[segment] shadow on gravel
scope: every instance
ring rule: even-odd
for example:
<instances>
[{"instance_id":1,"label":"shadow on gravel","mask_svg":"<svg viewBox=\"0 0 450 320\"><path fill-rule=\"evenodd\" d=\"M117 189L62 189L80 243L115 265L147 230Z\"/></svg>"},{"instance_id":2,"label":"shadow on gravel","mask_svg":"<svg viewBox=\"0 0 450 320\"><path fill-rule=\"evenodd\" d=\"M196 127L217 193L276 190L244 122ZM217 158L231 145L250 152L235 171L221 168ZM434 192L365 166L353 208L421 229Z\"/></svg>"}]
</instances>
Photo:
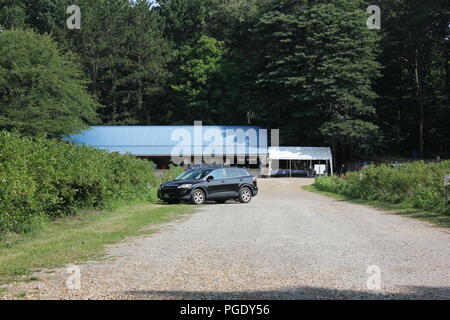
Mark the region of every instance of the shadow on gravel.
<instances>
[{"instance_id":1,"label":"shadow on gravel","mask_svg":"<svg viewBox=\"0 0 450 320\"><path fill-rule=\"evenodd\" d=\"M126 294L138 300L142 299L185 300L331 300L408 300L435 300L450 299L450 288L446 287L440 288L415 286L417 287L404 287L410 292L406 293L379 294L368 292L348 290L335 290L322 288L308 287L289 288L284 290L262 291L224 292L192 291L127 291Z\"/></svg>"}]
</instances>

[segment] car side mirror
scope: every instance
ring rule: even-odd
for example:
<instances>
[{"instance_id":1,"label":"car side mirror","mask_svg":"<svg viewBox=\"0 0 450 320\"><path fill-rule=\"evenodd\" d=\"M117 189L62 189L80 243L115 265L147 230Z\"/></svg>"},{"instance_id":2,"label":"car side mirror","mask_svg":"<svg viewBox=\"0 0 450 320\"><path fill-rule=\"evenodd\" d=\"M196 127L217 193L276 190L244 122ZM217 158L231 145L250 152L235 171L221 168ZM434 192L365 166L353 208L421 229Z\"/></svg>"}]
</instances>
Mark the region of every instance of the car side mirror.
<instances>
[{"instance_id":1,"label":"car side mirror","mask_svg":"<svg viewBox=\"0 0 450 320\"><path fill-rule=\"evenodd\" d=\"M214 178L213 176L208 176L207 178L207 182L209 182L215 179Z\"/></svg>"}]
</instances>

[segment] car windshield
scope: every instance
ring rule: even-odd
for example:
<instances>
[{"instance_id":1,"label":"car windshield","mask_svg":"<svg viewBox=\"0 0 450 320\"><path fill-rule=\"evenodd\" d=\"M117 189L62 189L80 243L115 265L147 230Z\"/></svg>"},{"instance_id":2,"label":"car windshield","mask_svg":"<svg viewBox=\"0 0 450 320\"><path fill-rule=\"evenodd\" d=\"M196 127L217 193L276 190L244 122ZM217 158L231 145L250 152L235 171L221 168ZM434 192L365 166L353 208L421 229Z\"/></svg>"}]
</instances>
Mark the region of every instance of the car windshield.
<instances>
[{"instance_id":1,"label":"car windshield","mask_svg":"<svg viewBox=\"0 0 450 320\"><path fill-rule=\"evenodd\" d=\"M213 170L191 170L193 171L188 171L184 172L177 177L176 180L199 180L204 178Z\"/></svg>"}]
</instances>

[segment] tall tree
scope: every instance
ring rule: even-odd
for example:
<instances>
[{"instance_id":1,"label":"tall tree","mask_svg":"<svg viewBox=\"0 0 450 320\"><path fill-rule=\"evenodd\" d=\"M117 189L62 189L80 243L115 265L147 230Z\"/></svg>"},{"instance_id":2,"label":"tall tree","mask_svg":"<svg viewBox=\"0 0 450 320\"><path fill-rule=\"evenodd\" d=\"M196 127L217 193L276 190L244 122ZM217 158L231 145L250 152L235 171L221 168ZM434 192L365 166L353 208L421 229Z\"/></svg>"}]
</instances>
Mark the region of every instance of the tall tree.
<instances>
[{"instance_id":1,"label":"tall tree","mask_svg":"<svg viewBox=\"0 0 450 320\"><path fill-rule=\"evenodd\" d=\"M156 102L161 94L161 88L168 76L166 66L171 57L169 50L170 48L161 31L160 19L148 1L140 0L131 5L128 0L80 0L78 4L82 13L82 23L81 30L65 30L61 38L69 39L66 48L79 56L79 60L90 79L90 90L104 107L99 112L104 123L113 124L147 124L157 122L157 115L154 110Z\"/></svg>"},{"instance_id":2,"label":"tall tree","mask_svg":"<svg viewBox=\"0 0 450 320\"><path fill-rule=\"evenodd\" d=\"M25 27L26 23L25 24L26 16L26 6L24 2L13 0L0 0L0 27L6 29L16 29Z\"/></svg>"},{"instance_id":3,"label":"tall tree","mask_svg":"<svg viewBox=\"0 0 450 320\"><path fill-rule=\"evenodd\" d=\"M216 63L217 67L213 74L208 75L209 83L204 85L209 93L207 99L201 98L204 105L204 121L212 121L223 124L232 123L249 123L253 122L252 112L255 78L253 70L253 55L250 49L252 34L249 30L256 21L260 11L260 4L266 1L246 0L221 0L195 1L170 0L161 2L160 11L166 22L166 32L174 44L175 59L171 65L171 69L175 75L172 79L177 86L186 79L186 48L201 50L205 43L199 38L221 41L222 53ZM168 109L172 110L167 121L176 121L180 123L187 123L187 119L177 119L177 114L192 104L186 102L186 91L182 99L180 90L167 98L175 97L176 101L169 103ZM188 84L194 86L195 82ZM192 108L187 113L191 112Z\"/></svg>"},{"instance_id":4,"label":"tall tree","mask_svg":"<svg viewBox=\"0 0 450 320\"><path fill-rule=\"evenodd\" d=\"M53 33L54 31L63 27L65 22L65 13L70 1L66 0L0 0L0 24L7 29L30 28L39 33Z\"/></svg>"},{"instance_id":5,"label":"tall tree","mask_svg":"<svg viewBox=\"0 0 450 320\"><path fill-rule=\"evenodd\" d=\"M273 119L270 126L287 127L293 139L317 143L323 137L336 146L340 145L344 151L348 148L351 158L354 147L358 153L364 153L372 142L377 142L378 128L372 122L375 116L373 101L376 96L372 89L373 81L379 74L380 65L376 62L378 51L377 46L378 34L366 26L367 15L363 3L358 0L317 1L275 0L268 12L263 15L254 29L261 71L258 77L263 107L261 113L264 117ZM362 142L366 143L364 149L358 149ZM285 122L287 116L290 120L286 126Z\"/></svg>"},{"instance_id":6,"label":"tall tree","mask_svg":"<svg viewBox=\"0 0 450 320\"><path fill-rule=\"evenodd\" d=\"M126 106L133 119L138 123L145 124L157 123L164 116L165 110L161 108L164 98L166 82L170 74L168 71L168 64L174 58L170 51L171 47L162 34L161 25L162 23L161 18L152 8L151 3L147 0L137 0L129 11L128 24L124 26L127 42L124 44L127 49L124 63L120 70L121 78L116 81L115 85L117 94L122 100L126 102ZM139 34L135 30L140 30Z\"/></svg>"},{"instance_id":7,"label":"tall tree","mask_svg":"<svg viewBox=\"0 0 450 320\"><path fill-rule=\"evenodd\" d=\"M220 89L217 85L217 77L220 72L221 64L224 53L224 44L216 39L203 36L192 46L186 46L182 48L180 55L182 62L181 66L174 76L174 82L172 86L177 95L177 103L181 108L185 107L186 113L182 116L188 121L202 120L207 123L212 121L212 115L218 112L214 107L213 99L220 95Z\"/></svg>"},{"instance_id":8,"label":"tall tree","mask_svg":"<svg viewBox=\"0 0 450 320\"><path fill-rule=\"evenodd\" d=\"M217 0L159 0L158 2L160 6L158 9L165 22L165 31L168 36L177 46L179 48L185 45L189 45L198 40L201 36L205 34L208 22L211 16L211 12L212 4Z\"/></svg>"},{"instance_id":9,"label":"tall tree","mask_svg":"<svg viewBox=\"0 0 450 320\"><path fill-rule=\"evenodd\" d=\"M449 126L435 121L442 118L443 108L448 110L448 97L445 93L450 91L446 78L448 71L450 9L447 1L433 0L426 2L418 0L400 0L390 1L384 0L379 3L382 10L383 23L382 27L383 39L383 53L381 61L385 67L377 89L381 97L378 104L378 110L385 116L381 125L390 139L386 141L388 148L398 153L415 150L422 156L431 153L431 149L448 149L450 140L436 133L440 132ZM435 139L440 142L433 146Z\"/></svg>"},{"instance_id":10,"label":"tall tree","mask_svg":"<svg viewBox=\"0 0 450 320\"><path fill-rule=\"evenodd\" d=\"M59 136L78 132L96 119L95 104L93 99L86 91L81 71L71 55L61 54L56 44L48 35L38 35L31 31L17 31L0 32L0 128L8 130L14 129L29 135L46 134L52 136Z\"/></svg>"}]
</instances>

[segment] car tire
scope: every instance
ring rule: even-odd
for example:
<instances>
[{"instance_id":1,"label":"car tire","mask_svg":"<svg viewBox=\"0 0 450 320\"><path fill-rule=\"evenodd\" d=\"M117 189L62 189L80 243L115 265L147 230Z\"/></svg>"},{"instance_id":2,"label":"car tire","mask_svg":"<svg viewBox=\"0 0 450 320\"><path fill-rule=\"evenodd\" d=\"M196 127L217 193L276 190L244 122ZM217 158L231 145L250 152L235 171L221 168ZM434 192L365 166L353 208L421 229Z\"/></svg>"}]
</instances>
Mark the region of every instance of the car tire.
<instances>
[{"instance_id":1,"label":"car tire","mask_svg":"<svg viewBox=\"0 0 450 320\"><path fill-rule=\"evenodd\" d=\"M240 189L239 196L239 202L242 203L248 203L251 201L252 195L252 191L247 187L243 187Z\"/></svg>"},{"instance_id":2,"label":"car tire","mask_svg":"<svg viewBox=\"0 0 450 320\"><path fill-rule=\"evenodd\" d=\"M201 189L194 189L191 195L191 202L196 205L200 205L204 203L206 199L206 195L204 191Z\"/></svg>"}]
</instances>

